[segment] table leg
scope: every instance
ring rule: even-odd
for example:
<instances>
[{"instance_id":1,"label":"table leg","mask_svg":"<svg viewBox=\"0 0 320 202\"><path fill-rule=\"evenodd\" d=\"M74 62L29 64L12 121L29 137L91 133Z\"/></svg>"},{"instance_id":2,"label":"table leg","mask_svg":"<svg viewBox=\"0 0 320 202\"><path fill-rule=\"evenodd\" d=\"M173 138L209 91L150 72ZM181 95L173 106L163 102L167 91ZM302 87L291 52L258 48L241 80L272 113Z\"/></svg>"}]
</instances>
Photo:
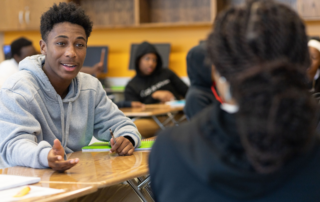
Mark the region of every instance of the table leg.
<instances>
[{"instance_id":1,"label":"table leg","mask_svg":"<svg viewBox=\"0 0 320 202\"><path fill-rule=\"evenodd\" d=\"M165 127L159 120L156 116L152 116L152 117L154 120L159 126L163 131L165 128Z\"/></svg>"},{"instance_id":2,"label":"table leg","mask_svg":"<svg viewBox=\"0 0 320 202\"><path fill-rule=\"evenodd\" d=\"M132 180L128 180L127 182L136 193L143 202L154 202L154 198L153 200L152 195L148 189L144 187L150 182L150 177L148 177L140 183L133 179ZM143 195L144 190L146 191L148 195L147 197Z\"/></svg>"}]
</instances>

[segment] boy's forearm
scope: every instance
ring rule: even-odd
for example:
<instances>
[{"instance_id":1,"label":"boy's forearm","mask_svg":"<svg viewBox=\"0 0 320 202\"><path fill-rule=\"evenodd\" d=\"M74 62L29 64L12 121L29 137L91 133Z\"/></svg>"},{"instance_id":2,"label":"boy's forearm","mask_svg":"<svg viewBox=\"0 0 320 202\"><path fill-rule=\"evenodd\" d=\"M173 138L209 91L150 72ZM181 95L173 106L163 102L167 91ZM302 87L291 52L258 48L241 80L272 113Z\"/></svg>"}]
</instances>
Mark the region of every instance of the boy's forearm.
<instances>
[{"instance_id":1,"label":"boy's forearm","mask_svg":"<svg viewBox=\"0 0 320 202\"><path fill-rule=\"evenodd\" d=\"M44 141L40 142L39 144L29 139L21 139L17 140L11 140L15 142L9 142L10 147L3 147L1 148L2 158L5 163L11 166L20 166L36 168L46 168L48 167L48 163L47 158L48 152L51 148L51 146L48 142Z\"/></svg>"}]
</instances>

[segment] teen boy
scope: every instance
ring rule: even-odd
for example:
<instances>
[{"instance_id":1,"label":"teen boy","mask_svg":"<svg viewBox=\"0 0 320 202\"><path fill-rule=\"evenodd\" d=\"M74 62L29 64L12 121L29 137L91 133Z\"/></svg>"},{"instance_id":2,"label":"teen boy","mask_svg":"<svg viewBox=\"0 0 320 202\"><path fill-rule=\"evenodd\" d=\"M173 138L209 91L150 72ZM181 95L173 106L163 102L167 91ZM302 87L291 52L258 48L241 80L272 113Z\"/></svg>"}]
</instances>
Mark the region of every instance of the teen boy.
<instances>
[{"instance_id":1,"label":"teen boy","mask_svg":"<svg viewBox=\"0 0 320 202\"><path fill-rule=\"evenodd\" d=\"M93 135L98 139L107 141L111 139L112 149L121 155L131 155L136 147L140 145L141 136L132 121L124 116L122 112L107 98L106 94L98 80L90 75L79 72L85 59L88 38L92 30L92 23L83 10L72 3L61 3L50 8L41 18L41 32L42 38L40 45L42 55L38 55L26 58L19 64L20 71L4 84L0 92L0 153L5 166L23 166L37 168L51 167L53 170L62 171L69 169L78 163L80 159L64 159L64 154L80 150L83 146L88 145ZM110 127L116 138L116 145L111 138L109 131Z\"/></svg>"}]
</instances>

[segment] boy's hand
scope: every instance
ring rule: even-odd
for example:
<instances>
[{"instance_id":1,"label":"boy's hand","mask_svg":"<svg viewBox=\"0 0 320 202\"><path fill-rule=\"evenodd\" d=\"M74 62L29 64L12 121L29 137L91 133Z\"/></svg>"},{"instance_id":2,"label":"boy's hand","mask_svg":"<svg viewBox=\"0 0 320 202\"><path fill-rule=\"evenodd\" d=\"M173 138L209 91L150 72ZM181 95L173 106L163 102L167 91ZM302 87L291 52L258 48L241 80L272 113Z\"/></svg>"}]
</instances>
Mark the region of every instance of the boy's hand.
<instances>
[{"instance_id":1,"label":"boy's hand","mask_svg":"<svg viewBox=\"0 0 320 202\"><path fill-rule=\"evenodd\" d=\"M48 154L48 161L49 167L50 167L54 170L60 172L64 172L64 171L69 169L75 165L79 162L79 160L78 158L74 159L70 159L66 161L65 161L63 157L64 155L64 150L59 140L55 138L54 143L54 144L52 148Z\"/></svg>"},{"instance_id":2,"label":"boy's hand","mask_svg":"<svg viewBox=\"0 0 320 202\"><path fill-rule=\"evenodd\" d=\"M116 142L115 144L113 139L112 137L110 141L111 145L111 152L116 152L121 156L128 155L132 155L134 151L134 148L131 142L126 138L122 136L116 138Z\"/></svg>"},{"instance_id":3,"label":"boy's hand","mask_svg":"<svg viewBox=\"0 0 320 202\"><path fill-rule=\"evenodd\" d=\"M153 98L161 101L162 103L167 102L173 100L174 100L174 96L170 91L164 90L157 90L159 91L155 91L152 95Z\"/></svg>"}]
</instances>

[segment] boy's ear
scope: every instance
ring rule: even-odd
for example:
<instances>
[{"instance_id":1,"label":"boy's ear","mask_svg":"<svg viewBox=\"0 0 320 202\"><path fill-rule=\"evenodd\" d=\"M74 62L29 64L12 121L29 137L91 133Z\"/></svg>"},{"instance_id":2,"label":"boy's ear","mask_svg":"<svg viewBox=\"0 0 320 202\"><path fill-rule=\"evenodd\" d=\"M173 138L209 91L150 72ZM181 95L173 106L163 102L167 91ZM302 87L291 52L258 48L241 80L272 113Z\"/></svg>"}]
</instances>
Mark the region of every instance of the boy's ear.
<instances>
[{"instance_id":1,"label":"boy's ear","mask_svg":"<svg viewBox=\"0 0 320 202\"><path fill-rule=\"evenodd\" d=\"M47 46L46 42L42 39L40 41L40 48L41 54L46 55L47 53Z\"/></svg>"}]
</instances>

